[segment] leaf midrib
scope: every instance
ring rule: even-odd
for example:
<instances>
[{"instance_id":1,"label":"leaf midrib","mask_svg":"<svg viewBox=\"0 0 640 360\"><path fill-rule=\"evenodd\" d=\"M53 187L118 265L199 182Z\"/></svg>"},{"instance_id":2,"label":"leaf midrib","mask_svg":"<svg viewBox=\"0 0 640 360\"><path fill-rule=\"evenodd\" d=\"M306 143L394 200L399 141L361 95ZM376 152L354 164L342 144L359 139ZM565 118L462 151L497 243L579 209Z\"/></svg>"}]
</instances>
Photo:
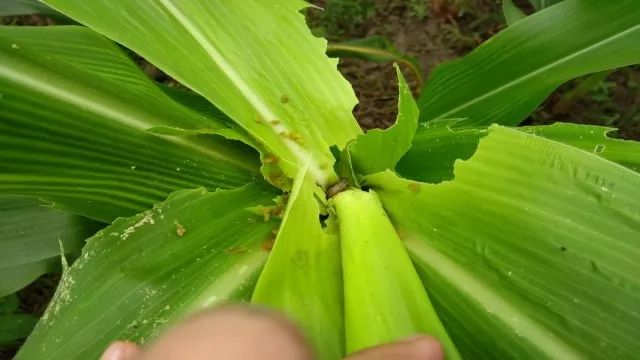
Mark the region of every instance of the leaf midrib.
<instances>
[{"instance_id":1,"label":"leaf midrib","mask_svg":"<svg viewBox=\"0 0 640 360\"><path fill-rule=\"evenodd\" d=\"M260 98L242 78L227 61L221 53L210 43L205 35L199 30L197 25L191 22L189 18L169 0L159 0L159 2L166 10L185 30L201 47L213 61L236 87L242 95L263 119L278 119L274 112ZM282 137L282 143L296 158L299 164L303 164L309 162L308 168L310 173L322 184L326 184L328 176L320 167L312 153L306 150L294 141ZM266 124L275 134L290 133L289 129L281 122L277 124L269 123ZM251 135L264 144L268 146L271 142L261 137L256 132L250 131ZM239 122L239 124L249 131L245 125Z\"/></svg>"},{"instance_id":2,"label":"leaf midrib","mask_svg":"<svg viewBox=\"0 0 640 360\"><path fill-rule=\"evenodd\" d=\"M447 118L448 116L477 103L496 94L508 89L532 78L558 65L560 65L585 53L605 45L614 40L640 28L640 23L615 34L578 51L570 54L558 60L552 62L538 69L523 76L517 78L512 81L472 99L446 112L431 116L432 120Z\"/></svg>"},{"instance_id":3,"label":"leaf midrib","mask_svg":"<svg viewBox=\"0 0 640 360\"><path fill-rule=\"evenodd\" d=\"M36 93L41 93L77 107L84 110L92 112L102 117L113 120L124 126L147 133L147 129L158 126L139 119L142 118L156 118L151 114L143 113L127 104L111 98L103 96L103 101L96 100L94 96L102 96L88 90L82 85L68 78L59 78L54 81L48 82L44 80L55 76L50 72L46 72L30 64L21 63L14 60L9 56L4 59L5 66L0 67L0 77L12 82L33 90ZM195 150L208 156L237 166L253 173L257 172L255 167L221 153L179 137L163 135L150 134L148 135L158 137L181 146ZM157 119L159 124L163 123L161 119ZM142 113L136 117L135 113ZM77 95L82 93L84 96Z\"/></svg>"},{"instance_id":4,"label":"leaf midrib","mask_svg":"<svg viewBox=\"0 0 640 360\"><path fill-rule=\"evenodd\" d=\"M452 284L465 284L465 286L456 286L460 291L466 294L479 303L486 309L500 309L492 312L494 316L501 319L506 326L514 330L520 336L526 339L542 353L546 354L549 358L568 359L583 359L584 355L560 339L550 334L546 328L516 308L498 294L494 292L484 283L454 263L436 249L414 237L408 237L404 242L413 257L417 257L419 261L435 271ZM423 254L426 260L419 254Z\"/></svg>"}]
</instances>

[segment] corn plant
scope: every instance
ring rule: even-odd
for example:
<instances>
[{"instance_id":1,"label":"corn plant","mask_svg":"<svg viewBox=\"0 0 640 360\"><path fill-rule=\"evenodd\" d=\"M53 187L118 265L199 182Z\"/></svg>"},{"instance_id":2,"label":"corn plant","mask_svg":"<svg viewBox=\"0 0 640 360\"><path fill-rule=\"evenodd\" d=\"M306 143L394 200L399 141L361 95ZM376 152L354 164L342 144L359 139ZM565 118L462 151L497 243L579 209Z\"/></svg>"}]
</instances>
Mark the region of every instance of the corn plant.
<instances>
[{"instance_id":1,"label":"corn plant","mask_svg":"<svg viewBox=\"0 0 640 360\"><path fill-rule=\"evenodd\" d=\"M70 267L62 255L63 275L53 300L19 353L18 359L96 359L112 340L147 342L187 314L225 302L250 302L282 311L305 331L321 359L341 359L345 354L416 333L433 334L443 344L448 359L631 359L640 353L640 144L611 137L612 128L559 124L538 127L517 127L560 83L590 73L640 63L640 5L637 0L567 0L518 21L465 57L435 68L416 102L400 73L397 124L386 130L373 130L363 134L351 114L356 100L350 85L336 72L336 61L325 57L326 41L311 36L300 12L306 5L299 0L45 0L48 5L84 26L0 27L0 191L7 195L1 199L2 287L5 295L44 272L61 254L83 251ZM165 87L150 81L117 44L130 48L191 90Z\"/></svg>"}]
</instances>

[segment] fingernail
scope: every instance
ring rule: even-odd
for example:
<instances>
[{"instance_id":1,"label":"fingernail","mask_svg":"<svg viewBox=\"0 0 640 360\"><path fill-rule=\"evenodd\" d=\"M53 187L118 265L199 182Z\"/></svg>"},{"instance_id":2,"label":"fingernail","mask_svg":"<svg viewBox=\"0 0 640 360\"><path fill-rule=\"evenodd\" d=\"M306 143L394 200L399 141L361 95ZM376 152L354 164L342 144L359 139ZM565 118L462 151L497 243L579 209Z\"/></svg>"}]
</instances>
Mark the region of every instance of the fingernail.
<instances>
[{"instance_id":1,"label":"fingernail","mask_svg":"<svg viewBox=\"0 0 640 360\"><path fill-rule=\"evenodd\" d=\"M131 359L138 354L140 350L137 345L131 342L114 342L105 350L100 359L101 360L127 360Z\"/></svg>"}]
</instances>

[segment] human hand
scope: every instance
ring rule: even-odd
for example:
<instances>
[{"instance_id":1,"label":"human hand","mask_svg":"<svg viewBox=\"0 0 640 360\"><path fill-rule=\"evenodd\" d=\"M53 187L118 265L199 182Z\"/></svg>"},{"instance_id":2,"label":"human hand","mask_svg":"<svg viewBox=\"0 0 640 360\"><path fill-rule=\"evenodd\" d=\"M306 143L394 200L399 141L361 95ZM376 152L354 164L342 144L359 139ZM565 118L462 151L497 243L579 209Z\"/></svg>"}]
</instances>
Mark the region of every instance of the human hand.
<instances>
[{"instance_id":1,"label":"human hand","mask_svg":"<svg viewBox=\"0 0 640 360\"><path fill-rule=\"evenodd\" d=\"M311 348L298 329L282 317L272 312L246 307L223 307L223 308L205 312L193 316L169 330L154 342L143 348L131 342L116 342L110 345L102 356L101 360L251 360L257 359L272 360L313 360L314 356ZM442 348L434 339L426 336L417 336L406 340L367 349L350 355L346 360L388 360L393 359L416 360L443 360Z\"/></svg>"}]
</instances>

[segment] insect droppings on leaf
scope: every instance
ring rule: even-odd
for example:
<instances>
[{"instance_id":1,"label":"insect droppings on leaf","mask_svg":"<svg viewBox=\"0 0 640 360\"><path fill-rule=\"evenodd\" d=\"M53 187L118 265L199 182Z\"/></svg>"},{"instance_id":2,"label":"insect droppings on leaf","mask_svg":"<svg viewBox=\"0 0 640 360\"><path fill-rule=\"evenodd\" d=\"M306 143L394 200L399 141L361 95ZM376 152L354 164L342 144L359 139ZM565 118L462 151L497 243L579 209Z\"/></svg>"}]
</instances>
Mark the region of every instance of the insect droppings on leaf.
<instances>
[{"instance_id":1,"label":"insect droppings on leaf","mask_svg":"<svg viewBox=\"0 0 640 360\"><path fill-rule=\"evenodd\" d=\"M263 158L263 162L266 164L276 163L278 162L278 158L274 155L272 154L268 154Z\"/></svg>"},{"instance_id":2,"label":"insect droppings on leaf","mask_svg":"<svg viewBox=\"0 0 640 360\"><path fill-rule=\"evenodd\" d=\"M280 171L274 171L276 172L271 172L267 177L269 182L279 187L283 186L287 183L287 179L285 175Z\"/></svg>"},{"instance_id":3,"label":"insect droppings on leaf","mask_svg":"<svg viewBox=\"0 0 640 360\"><path fill-rule=\"evenodd\" d=\"M235 247L231 247L224 250L225 252L226 253L231 255L234 254L240 254L244 253L248 251L244 246L233 246Z\"/></svg>"},{"instance_id":4,"label":"insect droppings on leaf","mask_svg":"<svg viewBox=\"0 0 640 360\"><path fill-rule=\"evenodd\" d=\"M267 207L261 207L261 211L263 216L264 222L268 222L270 220L271 216L271 208Z\"/></svg>"},{"instance_id":5,"label":"insect droppings on leaf","mask_svg":"<svg viewBox=\"0 0 640 360\"><path fill-rule=\"evenodd\" d=\"M420 191L420 184L416 182L412 182L407 185L408 189L412 192L417 193Z\"/></svg>"},{"instance_id":6,"label":"insect droppings on leaf","mask_svg":"<svg viewBox=\"0 0 640 360\"><path fill-rule=\"evenodd\" d=\"M278 218L282 218L283 215L287 205L289 199L289 195L287 194L283 194L275 199L276 205L272 207L271 208L271 216Z\"/></svg>"},{"instance_id":7,"label":"insect droppings on leaf","mask_svg":"<svg viewBox=\"0 0 640 360\"><path fill-rule=\"evenodd\" d=\"M283 104L287 104L289 101L290 100L288 96L286 95L282 95L280 99L280 100Z\"/></svg>"},{"instance_id":8,"label":"insect droppings on leaf","mask_svg":"<svg viewBox=\"0 0 640 360\"><path fill-rule=\"evenodd\" d=\"M291 140L297 143L302 146L304 143L302 136L300 133L295 131L291 132L287 132L283 131L279 135L284 138Z\"/></svg>"},{"instance_id":9,"label":"insect droppings on leaf","mask_svg":"<svg viewBox=\"0 0 640 360\"><path fill-rule=\"evenodd\" d=\"M284 212L284 207L278 206L271 208L271 215L278 218L281 218Z\"/></svg>"},{"instance_id":10,"label":"insect droppings on leaf","mask_svg":"<svg viewBox=\"0 0 640 360\"><path fill-rule=\"evenodd\" d=\"M271 251L273 247L275 242L275 238L271 238L267 240L261 245L261 248L266 251Z\"/></svg>"},{"instance_id":11,"label":"insect droppings on leaf","mask_svg":"<svg viewBox=\"0 0 640 360\"><path fill-rule=\"evenodd\" d=\"M185 235L186 231L185 227L181 224L179 222L175 221L176 231L176 235L179 237L181 237Z\"/></svg>"}]
</instances>

